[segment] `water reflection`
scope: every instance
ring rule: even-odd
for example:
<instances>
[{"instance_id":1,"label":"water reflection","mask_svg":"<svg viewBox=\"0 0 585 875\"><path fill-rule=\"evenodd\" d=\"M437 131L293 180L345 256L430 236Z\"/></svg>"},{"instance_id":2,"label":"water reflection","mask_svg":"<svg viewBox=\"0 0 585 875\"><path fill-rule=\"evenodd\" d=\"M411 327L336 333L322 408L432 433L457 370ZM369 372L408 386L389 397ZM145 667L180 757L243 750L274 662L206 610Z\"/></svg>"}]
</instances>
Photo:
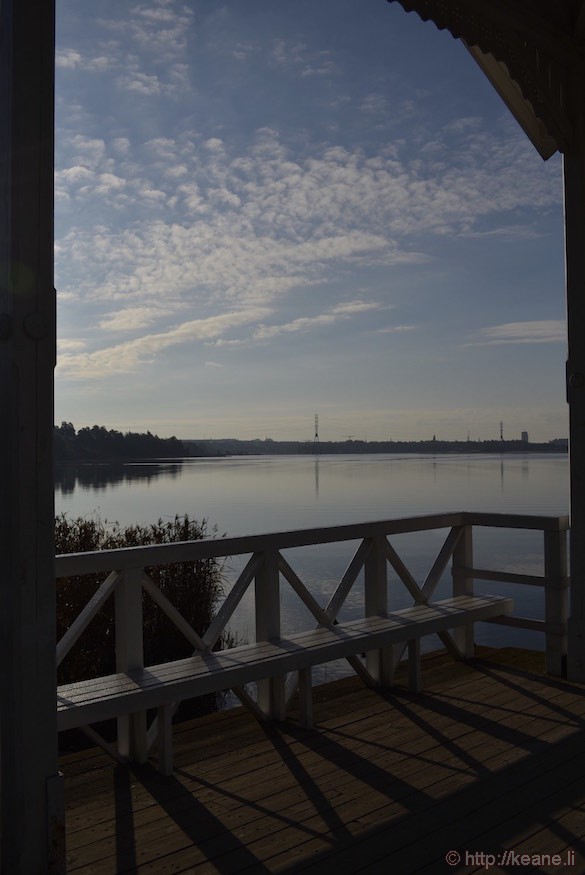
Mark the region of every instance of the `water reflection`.
<instances>
[{"instance_id":1,"label":"water reflection","mask_svg":"<svg viewBox=\"0 0 585 875\"><path fill-rule=\"evenodd\" d=\"M110 488L122 484L129 484L133 482L143 482L148 484L160 477L175 479L180 475L182 468L182 461L175 461L167 463L162 462L142 463L107 462L99 463L92 462L84 463L57 463L55 467L55 490L63 495L72 495L77 489L85 491L104 492Z\"/></svg>"},{"instance_id":2,"label":"water reflection","mask_svg":"<svg viewBox=\"0 0 585 875\"><path fill-rule=\"evenodd\" d=\"M566 514L568 502L567 457L563 456L520 457L480 456L326 456L314 457L301 456L208 458L127 463L67 463L58 465L56 481L56 511L82 516L93 511L98 503L101 514L129 524L187 513L195 519L207 518L231 536L342 524L462 510L508 513Z\"/></svg>"},{"instance_id":3,"label":"water reflection","mask_svg":"<svg viewBox=\"0 0 585 875\"><path fill-rule=\"evenodd\" d=\"M207 519L229 537L466 510L501 513L566 514L568 506L568 467L566 455L529 456L471 455L402 455L388 455L197 458L133 463L59 464L56 481L56 510L74 518L98 513L101 519L117 520L121 524L148 523L186 513L195 520ZM539 532L494 530L474 531L476 567L497 568L521 574L542 574L542 537ZM326 604L358 545L335 543L297 549L290 562L320 604ZM425 532L395 537L391 542L417 581L423 583L437 556L446 532ZM512 595L519 615L536 616L544 594L529 587L516 587L508 593L501 585L483 587L477 589ZM542 641L536 632L487 626L482 643L505 643L541 647ZM255 624L252 587L233 616L231 628L243 641L253 639ZM299 630L304 611L293 591L282 582L283 628ZM390 571L391 604L400 605L404 593L395 573ZM231 557L224 571L226 590L237 577L239 557Z\"/></svg>"}]
</instances>

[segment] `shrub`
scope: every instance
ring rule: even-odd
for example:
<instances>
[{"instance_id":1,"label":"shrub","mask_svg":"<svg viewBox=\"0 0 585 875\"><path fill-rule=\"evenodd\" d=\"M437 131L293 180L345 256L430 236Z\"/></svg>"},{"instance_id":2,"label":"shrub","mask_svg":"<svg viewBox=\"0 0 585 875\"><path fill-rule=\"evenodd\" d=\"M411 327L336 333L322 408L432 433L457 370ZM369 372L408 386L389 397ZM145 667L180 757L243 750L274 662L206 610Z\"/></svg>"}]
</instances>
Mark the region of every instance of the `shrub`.
<instances>
[{"instance_id":1,"label":"shrub","mask_svg":"<svg viewBox=\"0 0 585 875\"><path fill-rule=\"evenodd\" d=\"M71 519L62 513L55 520L55 554L73 553L203 539L207 534L206 520L199 523L186 516L176 516L173 521L156 523L148 526L135 525L120 527L118 523L110 524L96 517ZM147 573L175 607L199 634L203 634L213 617L215 605L222 594L221 565L213 559L145 569ZM58 683L66 683L115 672L114 595L107 599L58 669ZM146 665L187 657L193 652L193 648L146 592L143 592L144 653ZM97 590L106 575L100 573L57 580L57 635L58 641Z\"/></svg>"}]
</instances>

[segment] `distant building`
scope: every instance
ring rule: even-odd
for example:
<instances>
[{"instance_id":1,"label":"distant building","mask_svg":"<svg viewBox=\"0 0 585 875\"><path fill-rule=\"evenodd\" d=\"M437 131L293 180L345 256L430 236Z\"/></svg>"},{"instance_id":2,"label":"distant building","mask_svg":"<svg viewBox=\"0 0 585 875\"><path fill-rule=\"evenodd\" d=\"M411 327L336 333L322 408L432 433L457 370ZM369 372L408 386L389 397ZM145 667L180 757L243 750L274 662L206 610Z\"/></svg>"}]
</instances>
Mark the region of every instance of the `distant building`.
<instances>
[{"instance_id":1,"label":"distant building","mask_svg":"<svg viewBox=\"0 0 585 875\"><path fill-rule=\"evenodd\" d=\"M549 444L553 445L561 450L568 450L568 438L558 438L549 441Z\"/></svg>"},{"instance_id":2,"label":"distant building","mask_svg":"<svg viewBox=\"0 0 585 875\"><path fill-rule=\"evenodd\" d=\"M529 441L528 431L522 431L521 436L521 440L526 443L530 442Z\"/></svg>"}]
</instances>

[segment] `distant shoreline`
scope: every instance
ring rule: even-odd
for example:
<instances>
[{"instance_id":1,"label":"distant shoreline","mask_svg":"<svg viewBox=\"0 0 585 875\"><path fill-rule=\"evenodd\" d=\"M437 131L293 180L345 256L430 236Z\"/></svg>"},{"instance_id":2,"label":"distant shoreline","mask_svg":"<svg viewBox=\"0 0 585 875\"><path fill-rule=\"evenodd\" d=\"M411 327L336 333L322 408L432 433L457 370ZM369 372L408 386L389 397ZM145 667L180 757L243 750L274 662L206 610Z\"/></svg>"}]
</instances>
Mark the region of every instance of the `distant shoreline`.
<instances>
[{"instance_id":1,"label":"distant shoreline","mask_svg":"<svg viewBox=\"0 0 585 875\"><path fill-rule=\"evenodd\" d=\"M416 445L396 447L391 450L367 449L359 450L329 449L321 447L319 453L312 449L269 451L237 449L231 452L212 452L186 453L180 456L148 456L124 457L106 456L101 457L81 456L55 459L55 464L61 470L79 465L104 466L115 465L119 466L130 465L150 465L179 466L187 459L222 459L234 457L273 456L304 456L316 458L323 456L330 457L345 455L408 455L431 456L480 455L501 455L552 454L568 455L567 447L552 447L548 444L531 444L527 446L500 446L499 441L496 449L488 448L482 444L480 449L470 447L447 449L442 448L432 449L423 449Z\"/></svg>"},{"instance_id":2,"label":"distant shoreline","mask_svg":"<svg viewBox=\"0 0 585 875\"><path fill-rule=\"evenodd\" d=\"M543 443L532 443L520 440L502 441L443 441L439 440L419 441L367 441L351 440L334 442L330 441L303 441L276 441L268 439L247 441L234 439L182 440L182 444L192 456L205 457L241 455L310 455L415 453L436 455L463 454L542 453L568 453L568 440L560 439Z\"/></svg>"},{"instance_id":3,"label":"distant shoreline","mask_svg":"<svg viewBox=\"0 0 585 875\"><path fill-rule=\"evenodd\" d=\"M349 439L342 441L277 441L270 438L247 440L233 438L193 440L189 439L161 438L151 433L123 433L100 426L86 427L76 431L72 423L65 422L54 428L54 456L56 462L80 462L115 463L149 461L178 461L183 458L205 458L254 455L289 455L392 454L491 454L514 453L567 453L569 440L562 438L544 443L531 443L523 440L461 441L428 440L424 441L370 441Z\"/></svg>"}]
</instances>

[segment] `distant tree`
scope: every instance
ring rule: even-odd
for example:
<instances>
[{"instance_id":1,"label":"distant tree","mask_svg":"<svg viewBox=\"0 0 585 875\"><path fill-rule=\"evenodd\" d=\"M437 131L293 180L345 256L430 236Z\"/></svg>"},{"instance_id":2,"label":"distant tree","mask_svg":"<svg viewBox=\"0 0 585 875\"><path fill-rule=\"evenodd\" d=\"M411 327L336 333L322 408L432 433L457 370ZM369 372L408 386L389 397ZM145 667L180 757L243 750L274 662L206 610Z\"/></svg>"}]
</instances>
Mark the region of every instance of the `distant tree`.
<instances>
[{"instance_id":1,"label":"distant tree","mask_svg":"<svg viewBox=\"0 0 585 875\"><path fill-rule=\"evenodd\" d=\"M87 460L109 459L168 458L177 458L188 454L184 444L175 437L166 439L153 435L149 430L146 434L130 432L124 434L115 430L107 430L104 426L83 427L76 434L74 426L70 423L63 422L60 427L54 426L54 439L55 459L60 460L82 459Z\"/></svg>"}]
</instances>

